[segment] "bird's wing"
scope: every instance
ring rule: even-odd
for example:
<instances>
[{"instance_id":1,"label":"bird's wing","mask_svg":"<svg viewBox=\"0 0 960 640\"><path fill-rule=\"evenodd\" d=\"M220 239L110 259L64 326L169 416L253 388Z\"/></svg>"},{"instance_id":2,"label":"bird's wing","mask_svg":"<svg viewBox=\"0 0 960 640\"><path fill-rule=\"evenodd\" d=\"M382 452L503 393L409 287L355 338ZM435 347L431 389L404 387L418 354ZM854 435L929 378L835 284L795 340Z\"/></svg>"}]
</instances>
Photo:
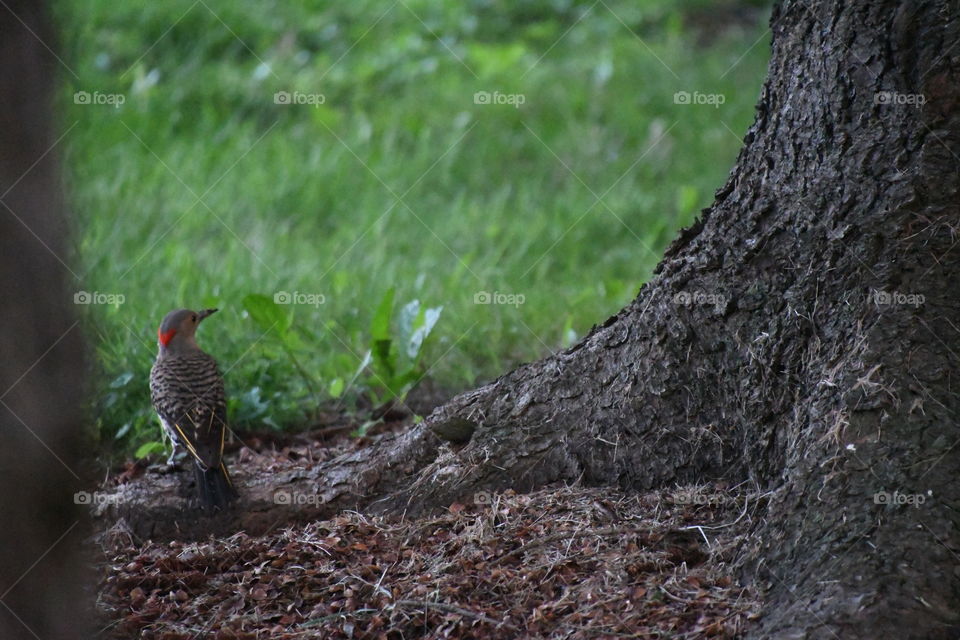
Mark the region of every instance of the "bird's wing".
<instances>
[{"instance_id":1,"label":"bird's wing","mask_svg":"<svg viewBox=\"0 0 960 640\"><path fill-rule=\"evenodd\" d=\"M171 359L155 364L151 376L151 394L154 406L161 418L171 426L180 442L190 454L204 469L217 467L221 465L226 427L226 404L222 378L213 359L202 352L191 358Z\"/></svg>"}]
</instances>

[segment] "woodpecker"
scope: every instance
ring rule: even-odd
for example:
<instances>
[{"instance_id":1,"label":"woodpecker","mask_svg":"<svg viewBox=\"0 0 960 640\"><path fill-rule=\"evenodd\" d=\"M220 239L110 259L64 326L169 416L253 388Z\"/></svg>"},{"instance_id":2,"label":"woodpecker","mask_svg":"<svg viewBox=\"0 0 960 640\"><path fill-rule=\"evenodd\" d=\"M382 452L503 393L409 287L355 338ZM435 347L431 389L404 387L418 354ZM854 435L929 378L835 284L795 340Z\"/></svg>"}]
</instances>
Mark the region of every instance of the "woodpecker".
<instances>
[{"instance_id":1,"label":"woodpecker","mask_svg":"<svg viewBox=\"0 0 960 640\"><path fill-rule=\"evenodd\" d=\"M200 322L218 310L210 309L197 312L187 309L178 309L167 313L158 329L158 354L150 375L151 400L165 432L172 442L174 450L167 462L171 464L179 450L186 449L193 461L201 506L208 509L222 509L237 496L223 460L223 452L226 427L226 405L223 379L214 358L201 350L196 341L195 334Z\"/></svg>"}]
</instances>

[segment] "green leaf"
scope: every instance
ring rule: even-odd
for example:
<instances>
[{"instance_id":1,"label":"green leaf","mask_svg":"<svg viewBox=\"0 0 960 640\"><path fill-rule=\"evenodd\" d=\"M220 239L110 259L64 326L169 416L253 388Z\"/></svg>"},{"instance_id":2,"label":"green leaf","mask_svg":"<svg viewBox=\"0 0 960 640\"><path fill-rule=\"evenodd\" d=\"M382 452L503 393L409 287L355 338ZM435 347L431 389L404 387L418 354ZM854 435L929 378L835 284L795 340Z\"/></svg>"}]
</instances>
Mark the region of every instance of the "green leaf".
<instances>
[{"instance_id":1,"label":"green leaf","mask_svg":"<svg viewBox=\"0 0 960 640\"><path fill-rule=\"evenodd\" d=\"M390 337L390 321L392 314L395 292L395 287L390 287L385 293L375 312L371 326L371 336L374 341L381 340L388 340Z\"/></svg>"},{"instance_id":2,"label":"green leaf","mask_svg":"<svg viewBox=\"0 0 960 640\"><path fill-rule=\"evenodd\" d=\"M416 367L412 367L401 374L394 377L391 386L394 388L390 390L398 397L403 395L411 389L414 383L418 381L421 375Z\"/></svg>"},{"instance_id":3,"label":"green leaf","mask_svg":"<svg viewBox=\"0 0 960 640\"><path fill-rule=\"evenodd\" d=\"M429 336L440 317L443 307L439 307L426 309L418 323L418 327L414 332L407 345L407 355L412 359L416 360L425 340Z\"/></svg>"},{"instance_id":4,"label":"green leaf","mask_svg":"<svg viewBox=\"0 0 960 640\"><path fill-rule=\"evenodd\" d=\"M152 441L142 444L136 451L134 455L136 458L141 459L155 453L160 453L164 452L166 448L163 442L156 441Z\"/></svg>"},{"instance_id":5,"label":"green leaf","mask_svg":"<svg viewBox=\"0 0 960 640\"><path fill-rule=\"evenodd\" d=\"M407 345L412 337L418 325L418 320L422 320L422 318L419 300L414 299L402 307L398 317L398 342L402 345ZM414 358L415 354L409 356Z\"/></svg>"},{"instance_id":6,"label":"green leaf","mask_svg":"<svg viewBox=\"0 0 960 640\"><path fill-rule=\"evenodd\" d=\"M351 434L356 437L360 437L364 436L368 433L371 428L381 423L383 419L379 419L375 420L369 420L365 422Z\"/></svg>"},{"instance_id":7,"label":"green leaf","mask_svg":"<svg viewBox=\"0 0 960 640\"><path fill-rule=\"evenodd\" d=\"M243 306L257 325L264 331L276 330L280 336L288 331L292 323L292 314L275 302L273 298L260 294L249 294L242 299Z\"/></svg>"},{"instance_id":8,"label":"green leaf","mask_svg":"<svg viewBox=\"0 0 960 640\"><path fill-rule=\"evenodd\" d=\"M339 398L342 394L344 390L345 384L343 378L337 377L332 380L329 386L328 393L333 398Z\"/></svg>"},{"instance_id":9,"label":"green leaf","mask_svg":"<svg viewBox=\"0 0 960 640\"><path fill-rule=\"evenodd\" d=\"M251 419L266 413L269 408L269 403L260 396L262 392L260 386L253 386L244 393L236 397L237 409L240 413L240 417L245 420Z\"/></svg>"},{"instance_id":10,"label":"green leaf","mask_svg":"<svg viewBox=\"0 0 960 640\"><path fill-rule=\"evenodd\" d=\"M390 321L392 313L395 290L392 286L386 292L376 310L371 324L372 350L373 359L380 378L387 378L383 382L389 385L389 380L393 377L395 370L395 364L392 354L392 341L390 333Z\"/></svg>"},{"instance_id":11,"label":"green leaf","mask_svg":"<svg viewBox=\"0 0 960 640\"><path fill-rule=\"evenodd\" d=\"M130 430L132 426L132 422L127 422L121 426L117 431L113 437L117 440L122 439Z\"/></svg>"},{"instance_id":12,"label":"green leaf","mask_svg":"<svg viewBox=\"0 0 960 640\"><path fill-rule=\"evenodd\" d=\"M127 372L122 374L116 378L111 382L109 386L114 389L122 387L129 383L134 376L133 372Z\"/></svg>"},{"instance_id":13,"label":"green leaf","mask_svg":"<svg viewBox=\"0 0 960 640\"><path fill-rule=\"evenodd\" d=\"M351 381L351 386L356 380L370 364L372 360L372 353L369 349L365 354Z\"/></svg>"},{"instance_id":14,"label":"green leaf","mask_svg":"<svg viewBox=\"0 0 960 640\"><path fill-rule=\"evenodd\" d=\"M395 368L391 352L392 341L389 338L384 340L375 340L372 345L373 359L381 377L388 378L383 381L389 385L389 379L393 377L395 372Z\"/></svg>"},{"instance_id":15,"label":"green leaf","mask_svg":"<svg viewBox=\"0 0 960 640\"><path fill-rule=\"evenodd\" d=\"M280 335L285 346L295 352L304 352L309 348L302 338L298 334L296 331L288 331ZM297 330L301 329L299 326Z\"/></svg>"}]
</instances>

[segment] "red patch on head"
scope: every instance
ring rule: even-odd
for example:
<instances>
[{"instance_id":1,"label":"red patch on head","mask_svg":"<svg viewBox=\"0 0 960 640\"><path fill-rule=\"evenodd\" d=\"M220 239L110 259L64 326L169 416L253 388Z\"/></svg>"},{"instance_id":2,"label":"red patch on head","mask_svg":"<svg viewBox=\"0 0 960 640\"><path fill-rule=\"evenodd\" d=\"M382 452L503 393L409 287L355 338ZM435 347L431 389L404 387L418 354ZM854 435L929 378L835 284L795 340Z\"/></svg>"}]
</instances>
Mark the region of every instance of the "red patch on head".
<instances>
[{"instance_id":1,"label":"red patch on head","mask_svg":"<svg viewBox=\"0 0 960 640\"><path fill-rule=\"evenodd\" d=\"M170 342L176 333L176 329L171 329L164 333L158 329L158 339L161 344L165 347L167 347L169 342Z\"/></svg>"}]
</instances>

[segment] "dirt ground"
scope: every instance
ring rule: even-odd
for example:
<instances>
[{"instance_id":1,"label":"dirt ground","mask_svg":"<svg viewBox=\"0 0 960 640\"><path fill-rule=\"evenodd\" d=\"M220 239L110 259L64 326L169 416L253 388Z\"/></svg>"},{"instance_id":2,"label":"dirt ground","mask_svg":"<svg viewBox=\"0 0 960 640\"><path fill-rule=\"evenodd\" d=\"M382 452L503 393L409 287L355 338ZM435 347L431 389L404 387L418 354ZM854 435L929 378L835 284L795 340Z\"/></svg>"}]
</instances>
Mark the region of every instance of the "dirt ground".
<instances>
[{"instance_id":1,"label":"dirt ground","mask_svg":"<svg viewBox=\"0 0 960 640\"><path fill-rule=\"evenodd\" d=\"M758 499L743 487L722 490L693 487L636 495L606 488L550 487L531 494L479 493L470 504L454 503L425 519L387 519L346 511L329 520L279 524L263 535L236 534L203 540L139 540L125 521L98 520L93 543L97 574L98 638L130 640L357 638L621 638L736 638L757 618L761 605L756 593L739 585L732 565ZM327 429L287 440L252 436L228 459L240 486L251 479L310 464L370 443L378 437L352 438L346 430ZM131 464L104 483L150 482L153 472Z\"/></svg>"}]
</instances>

